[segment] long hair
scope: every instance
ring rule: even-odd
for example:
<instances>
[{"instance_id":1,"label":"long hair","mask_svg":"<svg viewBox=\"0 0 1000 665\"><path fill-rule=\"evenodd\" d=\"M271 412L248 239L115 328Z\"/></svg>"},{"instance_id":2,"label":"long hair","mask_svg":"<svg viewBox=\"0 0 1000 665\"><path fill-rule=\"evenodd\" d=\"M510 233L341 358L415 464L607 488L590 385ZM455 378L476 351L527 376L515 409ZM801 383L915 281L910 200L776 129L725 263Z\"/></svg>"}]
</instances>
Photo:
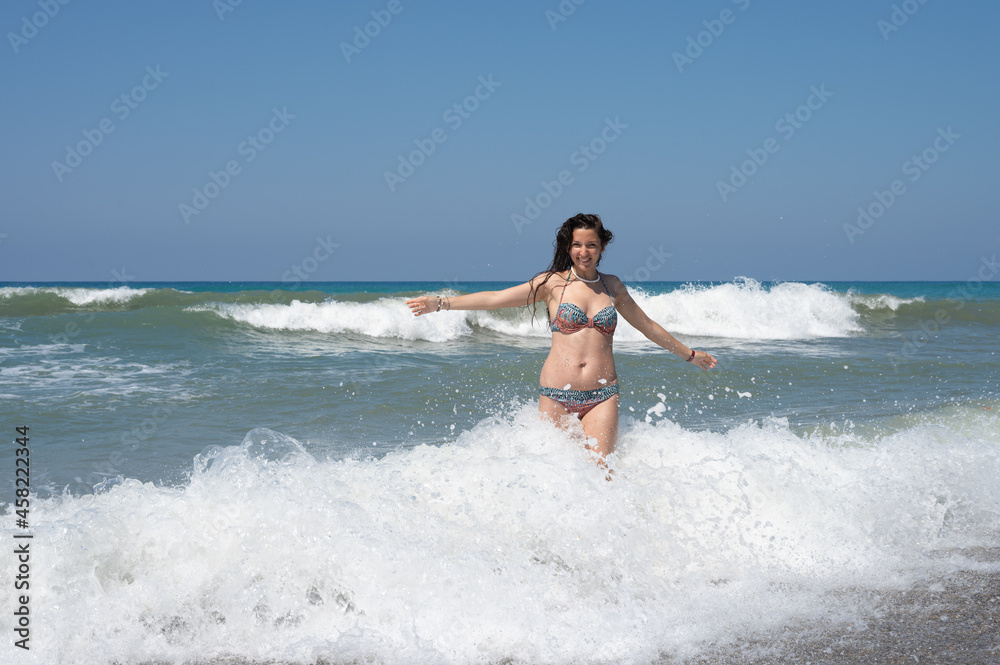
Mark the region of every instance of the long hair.
<instances>
[{"instance_id":1,"label":"long hair","mask_svg":"<svg viewBox=\"0 0 1000 665\"><path fill-rule=\"evenodd\" d=\"M529 291L526 305L530 307L533 302L533 297L537 290L549 280L553 274L569 269L572 265L569 249L572 243L574 230L582 229L595 230L602 244L602 249L612 242L613 238L612 232L604 227L601 219L598 215L579 213L564 222L556 233L556 238L553 244L554 248L553 260L548 268L536 274L532 280L544 274L545 278ZM532 323L534 319L534 308L532 308ZM599 256L596 266L600 263L601 257Z\"/></svg>"}]
</instances>

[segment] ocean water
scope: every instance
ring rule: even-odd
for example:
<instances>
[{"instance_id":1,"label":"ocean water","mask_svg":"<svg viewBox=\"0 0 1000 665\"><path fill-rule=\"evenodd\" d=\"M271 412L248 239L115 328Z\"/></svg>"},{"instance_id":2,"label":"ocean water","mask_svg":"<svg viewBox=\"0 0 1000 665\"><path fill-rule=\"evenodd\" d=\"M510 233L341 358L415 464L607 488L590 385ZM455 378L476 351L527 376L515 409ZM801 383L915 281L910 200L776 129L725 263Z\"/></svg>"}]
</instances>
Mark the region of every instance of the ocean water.
<instances>
[{"instance_id":1,"label":"ocean water","mask_svg":"<svg viewBox=\"0 0 1000 665\"><path fill-rule=\"evenodd\" d=\"M837 625L876 613L874 592L927 585L953 571L990 567L967 555L978 547L1000 547L1000 285L993 283L764 283L743 279L728 283L645 283L629 285L640 307L683 341L718 357L718 369L703 373L650 343L621 319L614 343L621 392L621 430L610 483L584 452L580 430L558 430L537 417L537 385L550 340L543 311L445 312L414 319L402 301L411 295L504 288L492 283L316 283L296 288L276 283L0 284L0 422L8 443L0 480L3 543L0 626L2 662L28 663L655 663L762 639L790 626ZM19 562L12 549L30 533L30 652L16 648ZM30 491L27 528L17 525L15 459L17 426L29 427Z\"/></svg>"}]
</instances>

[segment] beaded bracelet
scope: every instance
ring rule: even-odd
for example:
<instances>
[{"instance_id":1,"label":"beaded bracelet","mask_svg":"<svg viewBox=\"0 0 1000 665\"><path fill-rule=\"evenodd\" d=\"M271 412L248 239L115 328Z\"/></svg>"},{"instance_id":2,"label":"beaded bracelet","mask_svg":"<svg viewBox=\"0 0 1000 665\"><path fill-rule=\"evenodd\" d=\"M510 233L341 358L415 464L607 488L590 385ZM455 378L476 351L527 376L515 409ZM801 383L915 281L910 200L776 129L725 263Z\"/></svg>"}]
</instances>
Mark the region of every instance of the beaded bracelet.
<instances>
[{"instance_id":1,"label":"beaded bracelet","mask_svg":"<svg viewBox=\"0 0 1000 665\"><path fill-rule=\"evenodd\" d=\"M442 299L439 295L437 298L438 303L435 312L440 312L442 303Z\"/></svg>"}]
</instances>

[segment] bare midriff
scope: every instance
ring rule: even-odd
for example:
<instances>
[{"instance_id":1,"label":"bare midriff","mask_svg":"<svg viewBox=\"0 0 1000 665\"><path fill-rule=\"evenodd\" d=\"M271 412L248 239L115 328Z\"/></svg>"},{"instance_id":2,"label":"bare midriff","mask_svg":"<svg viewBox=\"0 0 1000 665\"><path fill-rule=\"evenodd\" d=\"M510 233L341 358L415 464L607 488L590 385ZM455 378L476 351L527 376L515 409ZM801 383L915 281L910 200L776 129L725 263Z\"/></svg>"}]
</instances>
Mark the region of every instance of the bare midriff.
<instances>
[{"instance_id":1,"label":"bare midriff","mask_svg":"<svg viewBox=\"0 0 1000 665\"><path fill-rule=\"evenodd\" d=\"M591 328L568 334L557 332L552 333L551 349L541 371L540 386L562 389L568 387L572 390L592 390L618 382L613 355L613 337Z\"/></svg>"}]
</instances>

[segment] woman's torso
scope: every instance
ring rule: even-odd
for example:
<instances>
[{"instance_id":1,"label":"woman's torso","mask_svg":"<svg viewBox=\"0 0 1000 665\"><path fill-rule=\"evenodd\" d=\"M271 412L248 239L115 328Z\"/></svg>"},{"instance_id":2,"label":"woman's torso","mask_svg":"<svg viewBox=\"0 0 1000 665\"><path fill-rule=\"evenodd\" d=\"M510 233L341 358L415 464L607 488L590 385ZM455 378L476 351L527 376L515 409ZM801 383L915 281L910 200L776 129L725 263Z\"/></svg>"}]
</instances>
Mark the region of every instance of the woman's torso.
<instances>
[{"instance_id":1,"label":"woman's torso","mask_svg":"<svg viewBox=\"0 0 1000 665\"><path fill-rule=\"evenodd\" d=\"M545 387L590 390L617 383L617 378L613 356L613 331L617 316L613 306L612 294L603 278L595 283L586 283L570 275L570 281L566 281L567 272L553 274L549 280L546 299L550 325L561 312L564 321L555 323L564 330L553 330L551 349L541 371L540 384ZM575 321L575 325L566 323L566 320Z\"/></svg>"}]
</instances>

